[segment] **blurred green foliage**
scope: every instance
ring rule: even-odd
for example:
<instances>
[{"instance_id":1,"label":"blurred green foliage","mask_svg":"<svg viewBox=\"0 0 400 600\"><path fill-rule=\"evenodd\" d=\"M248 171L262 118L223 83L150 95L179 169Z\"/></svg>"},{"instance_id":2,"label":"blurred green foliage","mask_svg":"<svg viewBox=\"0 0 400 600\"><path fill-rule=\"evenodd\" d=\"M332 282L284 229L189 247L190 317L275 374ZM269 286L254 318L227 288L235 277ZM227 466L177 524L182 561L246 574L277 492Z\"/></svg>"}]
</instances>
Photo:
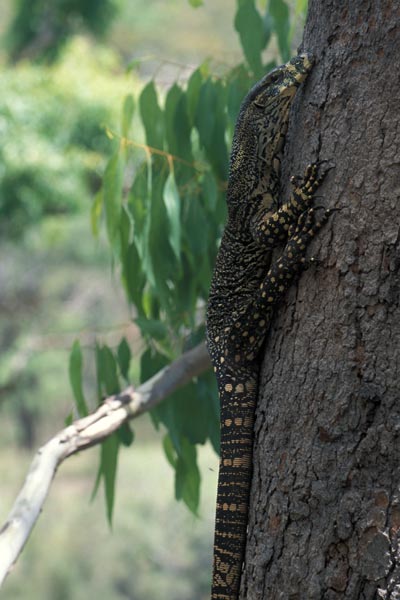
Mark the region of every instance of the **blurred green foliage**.
<instances>
[{"instance_id":1,"label":"blurred green foliage","mask_svg":"<svg viewBox=\"0 0 400 600\"><path fill-rule=\"evenodd\" d=\"M14 61L24 58L50 63L59 57L61 51L72 35L86 31L98 37L103 36L110 27L118 9L118 0L87 0L83 1L75 0L15 0L14 17L11 22L6 37L6 43L10 58Z\"/></svg>"},{"instance_id":2,"label":"blurred green foliage","mask_svg":"<svg viewBox=\"0 0 400 600\"><path fill-rule=\"evenodd\" d=\"M35 446L39 426L41 436L51 433L62 421L71 402L65 366L73 335L82 330L84 346L93 342L92 329L104 333L119 323L121 333L129 326L129 313L108 270L109 258L102 240L94 241L89 233L87 220L91 199L101 183L101 173L114 145L105 133L105 125L112 126L119 121L120 99L138 85L134 77L123 73L118 56L111 50L99 47L93 53L93 45L78 37L67 48L60 61L51 68L27 63L2 68L2 95L0 101L0 129L3 135L0 151L0 233L1 246L0 289L0 408L3 414L13 415L13 426L7 433L22 446ZM86 368L84 374L87 381L95 385L94 368ZM113 339L112 331L106 338Z\"/></svg>"},{"instance_id":3,"label":"blurred green foliage","mask_svg":"<svg viewBox=\"0 0 400 600\"><path fill-rule=\"evenodd\" d=\"M87 209L88 198L100 185L99 173L102 164L112 149L112 143L104 131L105 125L111 123L115 117L117 95L129 89L128 81L115 81L112 93L104 94L105 87L110 87L111 75L116 59L110 52L100 52L93 60L83 40L76 40L63 60L51 69L26 64L4 69L2 76L2 95L0 101L0 126L3 142L0 152L0 212L2 216L0 224L0 236L9 238L20 237L29 226L40 221L45 215L68 214L80 212ZM77 59L80 63L79 74L75 67ZM83 76L88 81L85 85L82 80Z\"/></svg>"}]
</instances>

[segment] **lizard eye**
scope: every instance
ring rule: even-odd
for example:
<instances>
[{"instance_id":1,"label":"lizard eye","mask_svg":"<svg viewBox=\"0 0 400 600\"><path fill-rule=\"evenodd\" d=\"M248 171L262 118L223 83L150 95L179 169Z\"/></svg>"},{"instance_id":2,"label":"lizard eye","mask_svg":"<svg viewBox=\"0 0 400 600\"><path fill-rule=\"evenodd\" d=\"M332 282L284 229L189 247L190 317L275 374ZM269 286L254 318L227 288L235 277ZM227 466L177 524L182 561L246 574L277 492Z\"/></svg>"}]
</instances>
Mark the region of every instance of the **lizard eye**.
<instances>
[{"instance_id":1,"label":"lizard eye","mask_svg":"<svg viewBox=\"0 0 400 600\"><path fill-rule=\"evenodd\" d=\"M273 72L270 76L270 82L272 83L276 83L281 79L282 75L283 74L279 71L275 72Z\"/></svg>"}]
</instances>

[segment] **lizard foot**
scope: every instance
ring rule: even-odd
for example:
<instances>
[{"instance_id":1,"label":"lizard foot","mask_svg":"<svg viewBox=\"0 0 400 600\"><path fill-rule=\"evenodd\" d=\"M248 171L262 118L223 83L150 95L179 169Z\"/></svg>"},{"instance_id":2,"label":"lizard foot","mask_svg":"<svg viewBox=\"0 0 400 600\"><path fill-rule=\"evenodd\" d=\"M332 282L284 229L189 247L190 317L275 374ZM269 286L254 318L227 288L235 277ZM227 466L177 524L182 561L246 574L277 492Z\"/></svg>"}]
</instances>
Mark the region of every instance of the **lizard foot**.
<instances>
[{"instance_id":1,"label":"lizard foot","mask_svg":"<svg viewBox=\"0 0 400 600\"><path fill-rule=\"evenodd\" d=\"M291 265L295 268L303 267L308 268L312 264L316 264L316 259L312 259L306 260L304 256L307 247L310 242L325 224L335 209L326 209L322 207L315 208L311 208L302 212L293 230L284 250L282 257L287 266ZM317 217L315 210L323 209L322 214Z\"/></svg>"},{"instance_id":2,"label":"lizard foot","mask_svg":"<svg viewBox=\"0 0 400 600\"><path fill-rule=\"evenodd\" d=\"M294 189L289 200L289 204L298 215L301 212L310 208L314 199L314 192L320 187L328 172L334 168L335 168L333 164L321 170L320 168L323 164L329 162L326 160L322 160L308 164L303 177L294 176L290 179Z\"/></svg>"},{"instance_id":3,"label":"lizard foot","mask_svg":"<svg viewBox=\"0 0 400 600\"><path fill-rule=\"evenodd\" d=\"M300 259L301 265L303 271L307 270L312 267L319 266L320 262L319 260L314 257L307 258L303 257Z\"/></svg>"}]
</instances>

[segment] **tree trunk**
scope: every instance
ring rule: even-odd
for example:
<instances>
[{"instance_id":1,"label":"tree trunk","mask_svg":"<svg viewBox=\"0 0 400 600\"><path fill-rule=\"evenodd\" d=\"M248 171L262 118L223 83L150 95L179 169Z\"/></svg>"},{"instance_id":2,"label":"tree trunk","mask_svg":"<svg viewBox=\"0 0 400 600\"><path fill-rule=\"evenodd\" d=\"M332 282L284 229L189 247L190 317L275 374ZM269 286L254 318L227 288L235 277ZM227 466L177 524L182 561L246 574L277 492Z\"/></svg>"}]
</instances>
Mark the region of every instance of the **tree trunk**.
<instances>
[{"instance_id":1,"label":"tree trunk","mask_svg":"<svg viewBox=\"0 0 400 600\"><path fill-rule=\"evenodd\" d=\"M321 263L303 274L297 286L293 286L280 309L267 340L256 423L254 469L245 571L242 579L241 598L247 600L400 599L400 549L398 532L400 527L400 393L400 318L399 297L400 235L400 3L396 0L311 0L302 49L314 53L317 62L293 111L286 151L286 176L302 173L307 162L326 158L336 165L323 182L321 204L344 209L335 214L309 250Z\"/></svg>"}]
</instances>

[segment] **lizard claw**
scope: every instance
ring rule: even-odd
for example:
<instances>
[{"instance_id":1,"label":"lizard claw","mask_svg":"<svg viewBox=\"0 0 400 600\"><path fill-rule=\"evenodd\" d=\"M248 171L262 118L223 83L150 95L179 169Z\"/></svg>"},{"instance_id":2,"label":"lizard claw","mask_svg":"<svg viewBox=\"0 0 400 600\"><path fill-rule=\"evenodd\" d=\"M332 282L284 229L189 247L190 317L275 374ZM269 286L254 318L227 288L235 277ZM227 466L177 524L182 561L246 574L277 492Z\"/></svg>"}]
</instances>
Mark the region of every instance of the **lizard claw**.
<instances>
[{"instance_id":1,"label":"lizard claw","mask_svg":"<svg viewBox=\"0 0 400 600\"><path fill-rule=\"evenodd\" d=\"M302 269L305 270L307 270L312 267L321 265L320 264L320 261L314 257L308 258L302 257L301 260Z\"/></svg>"}]
</instances>

